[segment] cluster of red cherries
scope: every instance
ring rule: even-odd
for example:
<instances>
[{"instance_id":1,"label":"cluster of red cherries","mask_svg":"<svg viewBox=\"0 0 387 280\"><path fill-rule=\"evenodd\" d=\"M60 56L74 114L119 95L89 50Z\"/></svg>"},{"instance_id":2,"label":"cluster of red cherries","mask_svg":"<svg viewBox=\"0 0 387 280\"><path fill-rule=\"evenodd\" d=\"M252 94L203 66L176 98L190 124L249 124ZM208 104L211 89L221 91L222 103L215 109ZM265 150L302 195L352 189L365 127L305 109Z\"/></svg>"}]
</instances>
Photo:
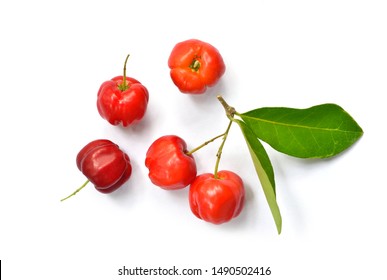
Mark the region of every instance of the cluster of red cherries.
<instances>
[{"instance_id":1,"label":"cluster of red cherries","mask_svg":"<svg viewBox=\"0 0 387 280\"><path fill-rule=\"evenodd\" d=\"M197 168L193 153L196 149L188 152L186 142L177 135L165 135L155 140L149 148L146 154L145 165L149 170L148 176L153 184L165 190L176 190L189 187L189 204L194 215L203 220L215 224L221 224L229 221L240 214L244 205L245 193L242 179L235 173L227 170L218 171L197 175ZM225 71L225 65L222 57L217 49L210 44L196 39L190 39L179 43L175 45L168 59L171 79L181 92L187 94L204 94L208 87L215 86ZM107 139L98 139L89 143L80 150L76 159L77 168L86 176L87 181L79 188L61 201L65 200L77 193L90 182L102 193L110 193L118 189L128 181L132 173L130 158L118 145ZM103 83L98 91L97 100L97 107L99 114L111 124L125 127L137 123L144 117L149 99L148 89L137 80L126 76L127 55L125 62L123 76L118 76Z\"/></svg>"}]
</instances>

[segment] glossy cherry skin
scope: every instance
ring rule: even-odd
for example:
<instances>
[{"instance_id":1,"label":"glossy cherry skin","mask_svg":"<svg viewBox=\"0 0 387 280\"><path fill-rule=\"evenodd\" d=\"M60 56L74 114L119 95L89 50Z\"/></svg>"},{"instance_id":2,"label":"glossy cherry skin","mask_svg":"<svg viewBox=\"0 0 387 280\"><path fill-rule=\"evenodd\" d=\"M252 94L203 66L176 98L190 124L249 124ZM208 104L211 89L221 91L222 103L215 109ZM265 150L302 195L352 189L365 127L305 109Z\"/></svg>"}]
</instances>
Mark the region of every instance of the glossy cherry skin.
<instances>
[{"instance_id":1,"label":"glossy cherry skin","mask_svg":"<svg viewBox=\"0 0 387 280\"><path fill-rule=\"evenodd\" d=\"M83 148L79 152L76 158L76 163L78 168L88 179L94 185L97 190L103 193L110 193L116 190L124 184L131 176L132 169L129 157L126 153L121 150L117 144L105 139L98 139L100 140L95 140L89 143Z\"/></svg>"},{"instance_id":2,"label":"glossy cherry skin","mask_svg":"<svg viewBox=\"0 0 387 280\"><path fill-rule=\"evenodd\" d=\"M202 94L210 87L214 86L219 80L225 72L226 68L222 56L216 48L210 44L196 39L191 39L177 43L172 50L168 60L168 65L170 69L170 75L173 82L182 93L195 94Z\"/></svg>"},{"instance_id":3,"label":"glossy cherry skin","mask_svg":"<svg viewBox=\"0 0 387 280\"><path fill-rule=\"evenodd\" d=\"M123 76L118 76L103 83L100 87L97 97L97 109L102 118L106 119L111 125L117 125L121 124L124 128L141 120L144 116L146 111L149 99L149 94L147 88L134 78L126 77L126 82L127 88L122 90Z\"/></svg>"},{"instance_id":4,"label":"glossy cherry skin","mask_svg":"<svg viewBox=\"0 0 387 280\"><path fill-rule=\"evenodd\" d=\"M192 155L187 155L187 143L181 138L174 135L167 135L159 138L151 144L146 154L145 164L149 171L148 175L153 184L167 190L174 190L183 188L187 186L195 179L197 172L196 163Z\"/></svg>"},{"instance_id":5,"label":"glossy cherry skin","mask_svg":"<svg viewBox=\"0 0 387 280\"><path fill-rule=\"evenodd\" d=\"M217 172L218 178L214 178L214 174L207 173L197 176L190 186L189 195L189 199L190 207L194 215L203 220L215 224L221 224L229 221L239 215L243 208L245 197L245 191L242 179L235 173L225 170Z\"/></svg>"}]
</instances>

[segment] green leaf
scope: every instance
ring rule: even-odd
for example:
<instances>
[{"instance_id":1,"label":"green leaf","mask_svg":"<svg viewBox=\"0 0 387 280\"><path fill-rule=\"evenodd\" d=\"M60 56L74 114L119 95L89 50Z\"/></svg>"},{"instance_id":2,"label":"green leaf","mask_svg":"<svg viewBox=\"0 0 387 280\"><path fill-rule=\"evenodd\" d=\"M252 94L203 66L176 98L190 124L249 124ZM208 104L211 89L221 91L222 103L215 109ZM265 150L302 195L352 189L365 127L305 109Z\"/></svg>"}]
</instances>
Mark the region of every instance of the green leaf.
<instances>
[{"instance_id":1,"label":"green leaf","mask_svg":"<svg viewBox=\"0 0 387 280\"><path fill-rule=\"evenodd\" d=\"M276 199L276 195L274 173L270 160L264 148L260 142L257 137L249 128L245 123L239 120L235 120L239 125L246 141L248 148L250 153L258 176L268 203L277 228L278 234L282 233L281 232L282 226L282 219L278 205Z\"/></svg>"},{"instance_id":2,"label":"green leaf","mask_svg":"<svg viewBox=\"0 0 387 280\"><path fill-rule=\"evenodd\" d=\"M351 116L346 111L336 104L323 104L305 109L298 109L282 107L269 107L256 109L242 114L238 114L257 137L264 141L277 150L283 153L293 156L303 158L324 158L334 156L348 148L358 140L362 136L363 132L361 128Z\"/></svg>"}]
</instances>

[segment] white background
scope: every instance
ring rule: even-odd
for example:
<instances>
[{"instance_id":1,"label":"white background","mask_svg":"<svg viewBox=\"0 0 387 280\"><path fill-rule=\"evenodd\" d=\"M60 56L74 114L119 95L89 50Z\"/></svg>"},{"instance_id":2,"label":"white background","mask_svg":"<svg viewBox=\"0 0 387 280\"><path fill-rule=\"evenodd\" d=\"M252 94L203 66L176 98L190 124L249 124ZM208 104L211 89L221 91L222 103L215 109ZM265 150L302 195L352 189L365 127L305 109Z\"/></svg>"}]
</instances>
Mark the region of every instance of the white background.
<instances>
[{"instance_id":1,"label":"white background","mask_svg":"<svg viewBox=\"0 0 387 280\"><path fill-rule=\"evenodd\" d=\"M212 266L270 266L272 273L267 279L385 279L386 228L385 223L387 187L385 178L386 138L385 96L387 91L387 3L383 1L330 0L326 1L203 1L48 1L2 1L0 5L0 118L1 122L0 169L0 255L3 279L167 279L171 277L118 277L118 269L123 267L164 268L199 268L210 271L204 277L177 277L181 279L217 279L210 275ZM280 154L266 145L276 176L278 202L283 218L283 232L278 235L239 128L233 125L224 149L220 168L236 171L245 181L247 196L246 204L241 216L227 224L216 226L197 219L190 211L187 198L188 189L168 193L151 184L144 163L146 150L155 139L164 134L177 134L187 141L190 149L225 131L228 121L216 97L221 95L240 112L264 106L281 106L303 108L327 102L339 104L352 115L364 130L364 136L346 152L330 160L301 160ZM219 84L201 97L181 94L170 80L167 62L170 51L177 42L191 38L201 39L215 45L224 57L227 69ZM75 166L76 153L88 142L100 138L107 138L117 143L132 158L133 172L131 180L111 196L99 193L90 185L68 201L60 203L60 199L69 194L86 180ZM96 108L96 94L102 82L122 73L123 61L130 52L127 74L140 80L149 90L150 101L145 118L138 125L128 128L113 127L100 117ZM195 153L199 173L213 172L218 141ZM255 278L241 275L232 279Z\"/></svg>"}]
</instances>

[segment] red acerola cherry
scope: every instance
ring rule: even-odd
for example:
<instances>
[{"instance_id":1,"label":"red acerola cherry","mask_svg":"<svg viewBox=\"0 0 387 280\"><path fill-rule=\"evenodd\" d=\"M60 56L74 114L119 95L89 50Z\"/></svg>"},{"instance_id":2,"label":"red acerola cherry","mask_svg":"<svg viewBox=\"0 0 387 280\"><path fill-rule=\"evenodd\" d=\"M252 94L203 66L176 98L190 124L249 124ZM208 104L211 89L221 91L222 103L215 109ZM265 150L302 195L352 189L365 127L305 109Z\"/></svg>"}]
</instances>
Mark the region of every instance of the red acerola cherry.
<instances>
[{"instance_id":1,"label":"red acerola cherry","mask_svg":"<svg viewBox=\"0 0 387 280\"><path fill-rule=\"evenodd\" d=\"M215 174L207 173L197 176L190 186L189 195L189 199L190 207L194 215L203 220L215 224L221 224L229 221L239 215L242 210L244 205L245 192L242 179L236 174L230 171L224 171L226 170L217 172L217 178L213 175Z\"/></svg>"},{"instance_id":2,"label":"red acerola cherry","mask_svg":"<svg viewBox=\"0 0 387 280\"><path fill-rule=\"evenodd\" d=\"M85 183L71 194L60 201L66 200L76 194L86 186L89 182L93 183L97 190L102 193L111 193L119 188L130 178L132 170L131 164L128 155L119 148L119 146L109 140L103 139L95 140L89 143L80 150L76 158L76 163L78 168L87 178Z\"/></svg>"},{"instance_id":3,"label":"red acerola cherry","mask_svg":"<svg viewBox=\"0 0 387 280\"><path fill-rule=\"evenodd\" d=\"M124 128L139 121L144 117L146 111L149 99L149 94L147 88L134 78L126 77L126 65L129 55L128 55L125 61L123 76L118 76L102 83L98 92L97 99L97 109L102 118L106 119L111 125L117 125L121 124Z\"/></svg>"},{"instance_id":4,"label":"red acerola cherry","mask_svg":"<svg viewBox=\"0 0 387 280\"><path fill-rule=\"evenodd\" d=\"M91 142L81 149L77 156L76 161L78 169L87 177L90 182L94 184L95 188L102 193L110 193L116 190L126 182L131 175L132 169L128 155L119 148L119 146L109 140L103 139L99 139Z\"/></svg>"},{"instance_id":5,"label":"red acerola cherry","mask_svg":"<svg viewBox=\"0 0 387 280\"><path fill-rule=\"evenodd\" d=\"M210 44L196 39L190 39L177 43L174 47L168 59L168 65L170 69L170 75L173 82L182 93L193 94L201 94L205 92L207 88L216 85L224 73L225 73L226 67L222 57L218 50Z\"/></svg>"},{"instance_id":6,"label":"red acerola cherry","mask_svg":"<svg viewBox=\"0 0 387 280\"><path fill-rule=\"evenodd\" d=\"M186 142L180 137L173 135L167 135L159 138L151 144L146 154L145 164L149 171L149 177L152 183L164 189L169 190L181 189L187 186L195 179L197 171L195 161L192 155L188 154Z\"/></svg>"}]
</instances>

